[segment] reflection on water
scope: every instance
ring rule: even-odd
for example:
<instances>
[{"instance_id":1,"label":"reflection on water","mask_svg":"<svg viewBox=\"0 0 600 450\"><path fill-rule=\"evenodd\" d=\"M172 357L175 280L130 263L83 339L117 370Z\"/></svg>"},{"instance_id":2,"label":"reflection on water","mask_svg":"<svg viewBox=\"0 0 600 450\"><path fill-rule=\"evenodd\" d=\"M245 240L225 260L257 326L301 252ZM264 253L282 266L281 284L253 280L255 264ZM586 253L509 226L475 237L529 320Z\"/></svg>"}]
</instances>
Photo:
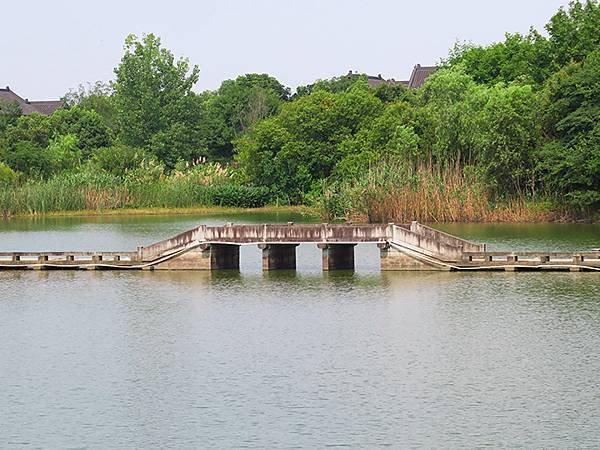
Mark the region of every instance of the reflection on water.
<instances>
[{"instance_id":1,"label":"reflection on water","mask_svg":"<svg viewBox=\"0 0 600 450\"><path fill-rule=\"evenodd\" d=\"M597 381L600 365L600 277L594 273L379 273L376 246L357 246L357 272L320 272L320 253L313 245L298 246L298 270L262 273L259 249L254 246L243 247L241 271L196 272L0 271L0 415L2 448L147 448L316 447L345 445L355 447L597 447L600 416ZM152 241L207 220L195 218L119 220L52 223L28 230L24 225L1 224L0 248L95 248L98 241L109 248L135 248L141 238ZM597 238L593 228L577 228L567 237L559 226L556 232L520 233L514 243L525 248L547 238L555 246L581 247ZM509 232L478 225L457 233L501 245ZM209 219L221 224L231 218Z\"/></svg>"}]
</instances>

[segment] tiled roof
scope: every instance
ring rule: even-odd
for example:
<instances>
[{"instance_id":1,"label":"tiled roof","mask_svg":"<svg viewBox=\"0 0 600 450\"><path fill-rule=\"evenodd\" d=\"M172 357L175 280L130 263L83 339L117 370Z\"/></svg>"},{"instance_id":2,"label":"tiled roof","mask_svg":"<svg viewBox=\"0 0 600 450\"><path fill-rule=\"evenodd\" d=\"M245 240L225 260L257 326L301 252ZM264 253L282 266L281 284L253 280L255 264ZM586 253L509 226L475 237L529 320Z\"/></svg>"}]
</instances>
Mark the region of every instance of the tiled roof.
<instances>
[{"instance_id":1,"label":"tiled roof","mask_svg":"<svg viewBox=\"0 0 600 450\"><path fill-rule=\"evenodd\" d=\"M60 100L42 101L29 101L28 99L24 99L15 93L7 86L6 88L0 88L0 99L11 102L15 102L20 106L22 113L26 115L34 113L38 113L44 115L49 115L51 114L62 106L62 102Z\"/></svg>"},{"instance_id":2,"label":"tiled roof","mask_svg":"<svg viewBox=\"0 0 600 450\"><path fill-rule=\"evenodd\" d=\"M58 100L51 100L47 101L31 101L30 103L40 114L45 115L49 115L51 114L62 106L62 101Z\"/></svg>"},{"instance_id":3,"label":"tiled roof","mask_svg":"<svg viewBox=\"0 0 600 450\"><path fill-rule=\"evenodd\" d=\"M421 66L417 63L414 67L409 80L403 81L399 81L392 79L384 79L380 73L378 76L367 76L367 79L369 86L375 88L383 84L401 84L410 88L416 89L422 86L428 76L434 72L438 68L435 66Z\"/></svg>"},{"instance_id":4,"label":"tiled roof","mask_svg":"<svg viewBox=\"0 0 600 450\"><path fill-rule=\"evenodd\" d=\"M371 75L367 76L367 81L370 87L374 88L379 86L388 82L387 80L383 79L381 75L375 76L369 76Z\"/></svg>"},{"instance_id":5,"label":"tiled roof","mask_svg":"<svg viewBox=\"0 0 600 450\"><path fill-rule=\"evenodd\" d=\"M414 66L410 79L408 81L408 86L411 88L417 88L421 87L424 83L427 77L433 73L437 70L437 66L420 66L420 63Z\"/></svg>"}]
</instances>

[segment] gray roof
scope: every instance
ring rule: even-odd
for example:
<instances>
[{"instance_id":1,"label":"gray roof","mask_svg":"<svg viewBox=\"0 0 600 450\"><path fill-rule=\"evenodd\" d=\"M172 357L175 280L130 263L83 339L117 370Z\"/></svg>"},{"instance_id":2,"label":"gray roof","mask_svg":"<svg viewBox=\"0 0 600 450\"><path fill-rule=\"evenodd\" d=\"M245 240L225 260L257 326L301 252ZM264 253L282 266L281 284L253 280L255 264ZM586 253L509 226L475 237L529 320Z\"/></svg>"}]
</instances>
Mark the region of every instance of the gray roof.
<instances>
[{"instance_id":1,"label":"gray roof","mask_svg":"<svg viewBox=\"0 0 600 450\"><path fill-rule=\"evenodd\" d=\"M424 83L427 77L433 73L438 68L435 66L422 66L418 64L414 66L414 67L409 80L404 81L400 81L393 79L384 79L381 74L374 76L368 75L367 79L369 86L374 88L384 84L389 84L393 85L400 84L413 89L421 87Z\"/></svg>"},{"instance_id":2,"label":"gray roof","mask_svg":"<svg viewBox=\"0 0 600 450\"><path fill-rule=\"evenodd\" d=\"M381 74L377 75L379 76L374 76L368 75L367 77L367 81L369 85L369 86L374 88L379 86L382 84L386 84L390 82L389 80L386 80L382 78Z\"/></svg>"},{"instance_id":3,"label":"gray roof","mask_svg":"<svg viewBox=\"0 0 600 450\"><path fill-rule=\"evenodd\" d=\"M49 115L51 114L62 106L62 102L60 100L40 101L29 101L28 99L24 99L15 93L7 86L6 88L0 88L0 99L10 102L15 102L20 106L22 113L26 115L34 113L38 113L44 115Z\"/></svg>"},{"instance_id":4,"label":"gray roof","mask_svg":"<svg viewBox=\"0 0 600 450\"><path fill-rule=\"evenodd\" d=\"M427 77L433 73L437 70L437 66L420 66L420 63L414 66L410 79L408 81L408 86L411 88L417 88L421 87L424 83Z\"/></svg>"}]
</instances>

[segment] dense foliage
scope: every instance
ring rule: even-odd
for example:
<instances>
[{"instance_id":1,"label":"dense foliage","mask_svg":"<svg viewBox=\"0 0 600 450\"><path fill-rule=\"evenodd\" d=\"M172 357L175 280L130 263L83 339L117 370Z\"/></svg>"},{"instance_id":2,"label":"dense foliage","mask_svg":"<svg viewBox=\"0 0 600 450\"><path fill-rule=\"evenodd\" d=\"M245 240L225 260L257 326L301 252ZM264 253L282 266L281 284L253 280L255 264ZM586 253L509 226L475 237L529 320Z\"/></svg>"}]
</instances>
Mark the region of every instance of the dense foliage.
<instances>
[{"instance_id":1,"label":"dense foliage","mask_svg":"<svg viewBox=\"0 0 600 450\"><path fill-rule=\"evenodd\" d=\"M591 217L600 207L600 2L589 0L560 9L550 20L543 33L533 29L527 34L507 34L504 41L487 46L457 45L421 89L411 90L401 85L385 84L370 89L365 75L351 73L298 88L294 95L276 79L266 74L248 74L223 82L219 90L196 93L193 89L200 72L184 58L177 59L153 34L128 37L114 83L101 83L69 92L64 98L65 107L48 117L35 114L24 116L14 104L0 103L0 208L13 212L56 209L167 206L206 204L251 207L273 202L319 204L333 217L361 216L376 220L416 218L435 220L493 220L498 204L544 205L543 209Z\"/></svg>"}]
</instances>

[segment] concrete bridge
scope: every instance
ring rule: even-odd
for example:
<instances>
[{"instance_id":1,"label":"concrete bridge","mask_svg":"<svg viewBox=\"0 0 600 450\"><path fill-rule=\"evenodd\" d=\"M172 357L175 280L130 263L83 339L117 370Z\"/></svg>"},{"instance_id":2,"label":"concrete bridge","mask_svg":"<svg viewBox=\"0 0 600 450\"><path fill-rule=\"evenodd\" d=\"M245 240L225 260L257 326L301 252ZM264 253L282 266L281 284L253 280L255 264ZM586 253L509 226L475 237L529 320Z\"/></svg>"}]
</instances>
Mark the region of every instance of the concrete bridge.
<instances>
[{"instance_id":1,"label":"concrete bridge","mask_svg":"<svg viewBox=\"0 0 600 450\"><path fill-rule=\"evenodd\" d=\"M239 269L240 245L257 245L262 251L262 265L265 270L296 269L296 247L301 244L316 244L322 251L322 270L354 270L354 246L360 243L375 243L380 250L381 270L434 270L457 271L480 270L502 270L506 271L533 270L600 271L600 251L566 252L488 252L485 245L471 242L413 221L411 224L374 224L340 225L336 224L238 225L210 226L202 225L170 238L130 252L0 252L0 269L128 269L151 270L206 270Z\"/></svg>"}]
</instances>

